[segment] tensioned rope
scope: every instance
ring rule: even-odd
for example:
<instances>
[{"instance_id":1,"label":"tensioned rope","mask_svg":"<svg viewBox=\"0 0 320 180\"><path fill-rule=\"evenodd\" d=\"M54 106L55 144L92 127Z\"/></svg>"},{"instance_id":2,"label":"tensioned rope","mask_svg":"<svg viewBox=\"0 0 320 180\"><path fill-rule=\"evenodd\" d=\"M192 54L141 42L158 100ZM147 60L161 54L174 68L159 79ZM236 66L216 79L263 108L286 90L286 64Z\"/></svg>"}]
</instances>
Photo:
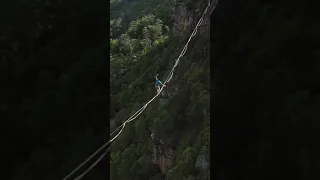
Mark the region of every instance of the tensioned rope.
<instances>
[{"instance_id":1,"label":"tensioned rope","mask_svg":"<svg viewBox=\"0 0 320 180\"><path fill-rule=\"evenodd\" d=\"M84 161L73 170L73 171L63 178L63 180L66 180L90 160L97 154L106 147L118 137L122 132L126 124L127 123L132 121L138 117L155 98L159 96L159 95L162 91L164 87L165 86L162 86L159 92L143 106L124 122L115 130L110 134L110 137L117 131L121 128L121 129L115 137L114 137L109 141L108 141L104 144L97 150ZM185 54L190 41L196 34L198 29L201 25L203 21L204 16L207 12L209 8L215 8L219 0L215 0L215 2L212 7L210 1L209 1L208 5L204 11L196 26L193 31L183 49L181 52L169 74L163 84L165 84L171 80L172 79L175 68L178 64L181 57ZM101 161L108 151L109 151L110 147L109 147L107 151L100 156L86 171L76 178L74 179L78 180L84 176L87 173L100 161Z\"/></svg>"}]
</instances>

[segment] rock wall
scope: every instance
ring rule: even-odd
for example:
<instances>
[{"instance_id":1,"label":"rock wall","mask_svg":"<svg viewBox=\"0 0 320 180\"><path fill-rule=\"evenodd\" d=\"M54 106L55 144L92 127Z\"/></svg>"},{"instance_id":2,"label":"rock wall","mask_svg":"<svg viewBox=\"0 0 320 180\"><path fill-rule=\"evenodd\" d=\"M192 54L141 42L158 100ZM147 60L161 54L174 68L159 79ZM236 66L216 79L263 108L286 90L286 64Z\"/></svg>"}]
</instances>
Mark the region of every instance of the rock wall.
<instances>
[{"instance_id":1,"label":"rock wall","mask_svg":"<svg viewBox=\"0 0 320 180\"><path fill-rule=\"evenodd\" d=\"M192 32L199 20L201 16L207 5L202 2L198 2L200 3L193 9L191 10L190 11L184 3L177 3L173 9L173 15L172 17L174 21L173 26L173 31L175 36L183 36L183 35L192 33ZM209 35L210 15L209 9L206 15L205 15L201 26L199 29L199 33L203 35Z\"/></svg>"},{"instance_id":2,"label":"rock wall","mask_svg":"<svg viewBox=\"0 0 320 180\"><path fill-rule=\"evenodd\" d=\"M171 167L175 156L173 148L172 148L167 144L166 144L160 140L161 141L154 142L153 145L153 156L152 160L153 164L159 167L161 171L162 174L166 175Z\"/></svg>"}]
</instances>

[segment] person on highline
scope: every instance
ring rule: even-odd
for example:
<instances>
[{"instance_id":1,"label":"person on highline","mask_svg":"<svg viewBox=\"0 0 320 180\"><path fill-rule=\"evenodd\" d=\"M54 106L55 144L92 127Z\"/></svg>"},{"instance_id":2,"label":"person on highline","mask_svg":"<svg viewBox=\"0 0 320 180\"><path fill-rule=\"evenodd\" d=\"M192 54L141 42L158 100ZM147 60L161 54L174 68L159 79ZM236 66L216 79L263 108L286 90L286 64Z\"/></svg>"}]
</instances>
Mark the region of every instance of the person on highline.
<instances>
[{"instance_id":1,"label":"person on highline","mask_svg":"<svg viewBox=\"0 0 320 180\"><path fill-rule=\"evenodd\" d=\"M158 94L161 88L160 86L162 86L166 87L166 85L164 84L157 78L159 74L157 74L155 78L156 78L156 82L155 86L157 90L157 92Z\"/></svg>"}]
</instances>

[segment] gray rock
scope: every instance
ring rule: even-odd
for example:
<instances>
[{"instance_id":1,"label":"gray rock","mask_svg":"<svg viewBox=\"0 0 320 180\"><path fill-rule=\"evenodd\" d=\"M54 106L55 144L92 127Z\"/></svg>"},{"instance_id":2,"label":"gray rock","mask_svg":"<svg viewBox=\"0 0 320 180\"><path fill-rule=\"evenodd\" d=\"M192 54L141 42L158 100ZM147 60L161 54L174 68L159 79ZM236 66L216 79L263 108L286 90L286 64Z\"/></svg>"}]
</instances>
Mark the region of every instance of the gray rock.
<instances>
[{"instance_id":1,"label":"gray rock","mask_svg":"<svg viewBox=\"0 0 320 180\"><path fill-rule=\"evenodd\" d=\"M192 32L201 16L203 11L206 7L206 4L204 4L200 3L196 5L197 9L195 12L193 11L188 10L188 9L184 3L177 3L175 7L173 9L173 15L172 17L174 21L173 26L173 31L175 36L182 36L183 34ZM209 35L208 30L209 30L210 18L210 13L208 13L204 18L198 32L201 34L204 34Z\"/></svg>"},{"instance_id":2,"label":"gray rock","mask_svg":"<svg viewBox=\"0 0 320 180\"><path fill-rule=\"evenodd\" d=\"M209 167L209 159L207 153L208 155L208 150L206 146L204 146L201 151L196 160L195 167L196 169L200 171L204 171L208 169Z\"/></svg>"},{"instance_id":3,"label":"gray rock","mask_svg":"<svg viewBox=\"0 0 320 180\"><path fill-rule=\"evenodd\" d=\"M152 163L160 168L162 174L165 175L167 174L169 170L172 166L173 162L175 156L174 151L172 148L165 144L159 144L154 143L153 146L153 152Z\"/></svg>"}]
</instances>

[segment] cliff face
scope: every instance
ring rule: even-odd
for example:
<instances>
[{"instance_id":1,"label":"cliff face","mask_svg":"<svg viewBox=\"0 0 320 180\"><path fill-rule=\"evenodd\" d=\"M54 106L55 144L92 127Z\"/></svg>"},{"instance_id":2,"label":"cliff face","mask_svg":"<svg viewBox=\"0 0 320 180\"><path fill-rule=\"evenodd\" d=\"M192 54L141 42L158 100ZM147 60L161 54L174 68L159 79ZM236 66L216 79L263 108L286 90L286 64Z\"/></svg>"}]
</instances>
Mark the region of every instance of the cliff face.
<instances>
[{"instance_id":1,"label":"cliff face","mask_svg":"<svg viewBox=\"0 0 320 180\"><path fill-rule=\"evenodd\" d=\"M154 143L153 144L153 156L152 160L154 165L158 166L160 169L162 174L166 175L171 167L173 163L174 157L175 157L173 148L161 141L159 141Z\"/></svg>"},{"instance_id":2,"label":"cliff face","mask_svg":"<svg viewBox=\"0 0 320 180\"><path fill-rule=\"evenodd\" d=\"M207 5L207 4L199 2L192 10L188 9L186 4L184 3L177 3L173 9L173 13L172 17L174 21L173 26L174 35L176 36L180 36L192 33L193 30L201 16ZM204 17L201 27L199 30L200 34L209 34L208 31L210 20L210 12L208 12Z\"/></svg>"},{"instance_id":3,"label":"cliff face","mask_svg":"<svg viewBox=\"0 0 320 180\"><path fill-rule=\"evenodd\" d=\"M177 4L173 9L173 18L174 22L173 27L174 35L179 36L180 36L189 29L190 24L189 23L189 16L187 8L181 3L182 4Z\"/></svg>"}]
</instances>

